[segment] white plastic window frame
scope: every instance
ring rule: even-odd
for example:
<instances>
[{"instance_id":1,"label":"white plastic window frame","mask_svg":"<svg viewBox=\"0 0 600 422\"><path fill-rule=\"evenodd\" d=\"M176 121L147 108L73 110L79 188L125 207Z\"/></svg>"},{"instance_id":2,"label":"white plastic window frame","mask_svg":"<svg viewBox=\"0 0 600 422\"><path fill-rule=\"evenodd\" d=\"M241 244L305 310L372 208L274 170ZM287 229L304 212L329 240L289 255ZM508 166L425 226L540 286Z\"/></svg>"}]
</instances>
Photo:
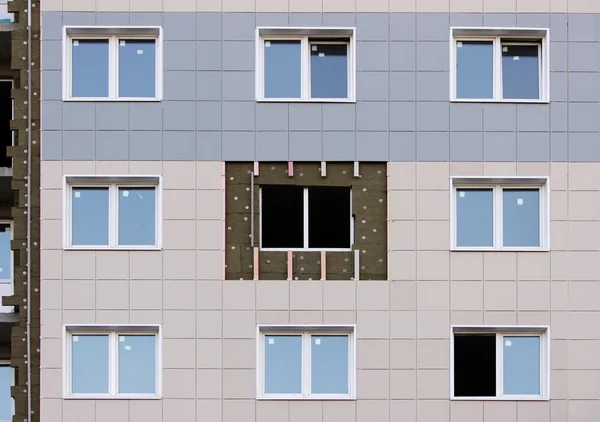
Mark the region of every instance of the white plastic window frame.
<instances>
[{"instance_id":1,"label":"white plastic window frame","mask_svg":"<svg viewBox=\"0 0 600 422\"><path fill-rule=\"evenodd\" d=\"M452 177L450 187L451 227L451 241L450 250L456 251L550 251L550 196L549 179L545 177L503 177L498 179L481 177ZM503 242L503 190L539 190L539 231L540 235L539 246L518 247L512 246L504 247ZM456 199L457 191L463 189L492 189L493 231L493 246L472 246L466 247L457 245L457 203Z\"/></svg>"},{"instance_id":2,"label":"white plastic window frame","mask_svg":"<svg viewBox=\"0 0 600 422\"><path fill-rule=\"evenodd\" d=\"M550 78L549 55L549 30L545 28L541 29L513 28L451 28L450 45L450 98L452 102L467 102L484 103L488 102L523 103L548 103L550 99L550 91L549 84ZM457 53L458 43L464 41L483 41L492 42L493 48L493 97L488 99L482 98L457 98ZM503 98L502 54L504 45L538 45L538 67L539 99L507 99ZM542 31L545 35L527 35L527 32L538 32ZM484 35L486 30L490 35ZM473 35L468 35L471 30ZM458 30L460 34L455 34Z\"/></svg>"},{"instance_id":3,"label":"white plastic window frame","mask_svg":"<svg viewBox=\"0 0 600 422\"><path fill-rule=\"evenodd\" d=\"M256 101L261 102L304 102L327 103L356 103L356 51L355 28L265 28L259 27L256 31ZM301 42L301 98L266 98L264 91L265 87L264 58L265 41L281 41L283 40L290 41L296 40ZM348 98L311 98L311 47L314 43L327 45L336 44L347 44L347 80L348 84L347 88ZM336 30L352 31L351 34L331 34L325 31L334 31ZM264 30L277 31L273 34L263 34ZM337 37L341 41L333 41Z\"/></svg>"},{"instance_id":4,"label":"white plastic window frame","mask_svg":"<svg viewBox=\"0 0 600 422\"><path fill-rule=\"evenodd\" d=\"M161 27L134 27L93 26L87 27L65 26L63 36L63 101L69 101L116 102L120 101L135 102L151 102L162 101L163 89L163 36ZM107 97L73 97L72 92L72 51L73 41L90 39L101 40L109 40L108 62L109 90ZM119 43L120 39L129 40L155 40L155 97L119 97ZM128 28L141 31L148 30L156 30L158 35L148 34L126 34ZM77 29L77 33L68 33L72 29Z\"/></svg>"},{"instance_id":5,"label":"white plastic window frame","mask_svg":"<svg viewBox=\"0 0 600 422\"><path fill-rule=\"evenodd\" d=\"M319 326L297 325L257 325L257 348L256 352L257 360L257 400L356 400L356 325L333 325ZM348 336L348 394L311 394L311 340L313 335L318 336L337 335ZM302 337L302 355L301 394L265 394L265 337L277 335L290 336L294 335Z\"/></svg>"},{"instance_id":6,"label":"white plastic window frame","mask_svg":"<svg viewBox=\"0 0 600 422\"><path fill-rule=\"evenodd\" d=\"M6 285L8 284L13 285L14 281L14 253L11 248L10 255L10 267L9 278L0 278L0 285ZM8 225L10 233L10 239L13 240L14 238L14 224L12 220L0 220L0 225Z\"/></svg>"},{"instance_id":7,"label":"white plastic window frame","mask_svg":"<svg viewBox=\"0 0 600 422\"><path fill-rule=\"evenodd\" d=\"M65 176L63 184L63 244L65 250L160 250L162 246L162 189L161 176ZM118 194L120 188L155 188L155 245L118 245L118 239L119 230L118 213L119 199ZM109 212L108 216L109 234L108 245L72 245L72 192L73 188L104 188L108 189ZM152 179L157 181L148 183L147 179Z\"/></svg>"},{"instance_id":8,"label":"white plastic window frame","mask_svg":"<svg viewBox=\"0 0 600 422\"><path fill-rule=\"evenodd\" d=\"M450 369L450 399L457 401L548 401L550 397L550 326L451 326ZM494 334L496 338L496 396L455 396L454 393L454 337L457 333L461 334L484 335ZM504 337L540 337L540 395L518 395L504 394L503 370L504 360L503 355L504 351L503 342Z\"/></svg>"},{"instance_id":9,"label":"white plastic window frame","mask_svg":"<svg viewBox=\"0 0 600 422\"><path fill-rule=\"evenodd\" d=\"M11 361L7 360L0 360L0 367L10 367L12 376L12 381L11 385L15 387L15 368L11 367ZM11 397L11 413L14 417L15 413L15 401L13 397Z\"/></svg>"},{"instance_id":10,"label":"white plastic window frame","mask_svg":"<svg viewBox=\"0 0 600 422\"><path fill-rule=\"evenodd\" d=\"M64 399L124 399L128 400L135 399L162 399L162 327L158 325L86 325L70 326L64 325L63 330L63 371L62 375ZM118 366L119 344L118 338L122 335L133 336L138 335L155 336L155 394L122 394L118 392L119 370ZM72 393L72 337L84 335L103 335L108 336L109 358L109 371L107 375L109 382L109 393Z\"/></svg>"},{"instance_id":11,"label":"white plastic window frame","mask_svg":"<svg viewBox=\"0 0 600 422\"><path fill-rule=\"evenodd\" d=\"M349 215L350 221L350 246L347 248L309 248L309 191L310 187L303 187L303 248L262 248L262 188L259 188L259 243L261 251L292 251L296 252L307 251L346 252L352 251L352 247L355 241L355 223L352 211L352 190L349 186L350 196L350 211Z\"/></svg>"}]
</instances>

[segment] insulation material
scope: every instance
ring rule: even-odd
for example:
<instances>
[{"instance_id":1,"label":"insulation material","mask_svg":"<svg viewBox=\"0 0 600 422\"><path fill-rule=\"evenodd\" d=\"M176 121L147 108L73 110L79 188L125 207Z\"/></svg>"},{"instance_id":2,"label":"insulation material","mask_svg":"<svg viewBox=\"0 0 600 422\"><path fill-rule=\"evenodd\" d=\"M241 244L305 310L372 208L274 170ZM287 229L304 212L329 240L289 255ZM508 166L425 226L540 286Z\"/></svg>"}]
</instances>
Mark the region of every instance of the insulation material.
<instances>
[{"instance_id":1,"label":"insulation material","mask_svg":"<svg viewBox=\"0 0 600 422\"><path fill-rule=\"evenodd\" d=\"M360 279L365 280L387 280L387 175L385 163L360 163L360 176L354 177L354 162L343 163L335 162L327 163L325 177L322 172L322 163L294 163L293 176L289 175L288 162L273 163L259 163L254 188L254 204L251 204L250 179L256 163L226 163L226 279L254 279L254 256L251 243L252 208L254 212L255 247L260 245L259 191L261 185L295 185L305 187L327 186L334 187L352 187L352 212L355 216L353 251L358 249L360 256ZM263 280L286 280L288 274L287 251L259 251L259 278ZM321 251L293 252L293 279L304 280L321 280ZM354 251L327 252L325 273L328 280L351 280L354 276Z\"/></svg>"}]
</instances>

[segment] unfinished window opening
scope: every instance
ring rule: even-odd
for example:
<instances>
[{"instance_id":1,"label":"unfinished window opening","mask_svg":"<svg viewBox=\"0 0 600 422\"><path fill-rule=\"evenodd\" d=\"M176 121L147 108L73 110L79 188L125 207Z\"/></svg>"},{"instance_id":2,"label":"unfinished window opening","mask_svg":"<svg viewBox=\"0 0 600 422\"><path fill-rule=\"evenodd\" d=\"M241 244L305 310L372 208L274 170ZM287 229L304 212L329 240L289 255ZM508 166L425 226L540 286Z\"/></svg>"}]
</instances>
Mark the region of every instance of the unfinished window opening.
<instances>
[{"instance_id":1,"label":"unfinished window opening","mask_svg":"<svg viewBox=\"0 0 600 422\"><path fill-rule=\"evenodd\" d=\"M261 245L262 250L350 250L352 243L351 189L343 187L314 187L282 186L262 186L260 191Z\"/></svg>"},{"instance_id":2,"label":"unfinished window opening","mask_svg":"<svg viewBox=\"0 0 600 422\"><path fill-rule=\"evenodd\" d=\"M10 122L14 119L13 102L11 95L11 91L13 87L13 80L0 80L0 134L1 138L0 157L0 167L8 168L12 168L12 158L7 155L7 148L14 145L14 135L10 127Z\"/></svg>"},{"instance_id":3,"label":"unfinished window opening","mask_svg":"<svg viewBox=\"0 0 600 422\"><path fill-rule=\"evenodd\" d=\"M452 399L497 400L547 400L549 393L549 369L548 358L549 340L548 327L453 327L452 348Z\"/></svg>"}]
</instances>

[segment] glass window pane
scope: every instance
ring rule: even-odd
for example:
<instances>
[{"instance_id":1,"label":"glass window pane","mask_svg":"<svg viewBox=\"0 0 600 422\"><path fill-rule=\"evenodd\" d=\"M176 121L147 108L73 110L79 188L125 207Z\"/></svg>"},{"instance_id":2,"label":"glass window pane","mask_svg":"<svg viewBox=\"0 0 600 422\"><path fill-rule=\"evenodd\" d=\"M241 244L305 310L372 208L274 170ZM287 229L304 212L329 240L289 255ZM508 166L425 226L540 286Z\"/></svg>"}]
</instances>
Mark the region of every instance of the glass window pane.
<instances>
[{"instance_id":1,"label":"glass window pane","mask_svg":"<svg viewBox=\"0 0 600 422\"><path fill-rule=\"evenodd\" d=\"M108 97L109 93L109 44L108 40L73 40L72 45L72 97Z\"/></svg>"},{"instance_id":2,"label":"glass window pane","mask_svg":"<svg viewBox=\"0 0 600 422\"><path fill-rule=\"evenodd\" d=\"M265 41L264 54L264 92L265 98L301 98L301 44L299 40L285 41L278 40L276 41Z\"/></svg>"},{"instance_id":3,"label":"glass window pane","mask_svg":"<svg viewBox=\"0 0 600 422\"><path fill-rule=\"evenodd\" d=\"M348 44L311 44L311 98L348 98Z\"/></svg>"},{"instance_id":4,"label":"glass window pane","mask_svg":"<svg viewBox=\"0 0 600 422\"><path fill-rule=\"evenodd\" d=\"M457 189L456 194L456 228L457 246L462 247L493 247L493 189Z\"/></svg>"},{"instance_id":5,"label":"glass window pane","mask_svg":"<svg viewBox=\"0 0 600 422\"><path fill-rule=\"evenodd\" d=\"M155 188L124 188L119 188L119 201L118 220L119 218L118 239L119 245L155 245L156 215L156 201Z\"/></svg>"},{"instance_id":6,"label":"glass window pane","mask_svg":"<svg viewBox=\"0 0 600 422\"><path fill-rule=\"evenodd\" d=\"M0 280L11 280L11 270L12 266L11 251L11 245L10 247L11 238L10 225L6 224L0 224Z\"/></svg>"},{"instance_id":7,"label":"glass window pane","mask_svg":"<svg viewBox=\"0 0 600 422\"><path fill-rule=\"evenodd\" d=\"M517 395L540 395L540 336L534 336L529 337L521 336L510 337L503 336L504 363L503 367L504 387L504 394Z\"/></svg>"},{"instance_id":8,"label":"glass window pane","mask_svg":"<svg viewBox=\"0 0 600 422\"><path fill-rule=\"evenodd\" d=\"M475 99L489 99L493 98L493 43L490 41L457 41L456 56L456 79L456 98Z\"/></svg>"},{"instance_id":9,"label":"glass window pane","mask_svg":"<svg viewBox=\"0 0 600 422\"><path fill-rule=\"evenodd\" d=\"M109 339L108 335L72 335L72 393L77 394L95 393L100 394L107 394L109 391L108 383L109 377Z\"/></svg>"},{"instance_id":10,"label":"glass window pane","mask_svg":"<svg viewBox=\"0 0 600 422\"><path fill-rule=\"evenodd\" d=\"M119 44L119 97L155 97L156 81L156 40L128 40L120 39Z\"/></svg>"},{"instance_id":11,"label":"glass window pane","mask_svg":"<svg viewBox=\"0 0 600 422\"><path fill-rule=\"evenodd\" d=\"M510 247L535 247L540 246L540 224L539 189L520 190L516 189L503 189L503 246Z\"/></svg>"},{"instance_id":12,"label":"glass window pane","mask_svg":"<svg viewBox=\"0 0 600 422\"><path fill-rule=\"evenodd\" d=\"M109 188L87 187L83 188L77 187L72 187L72 245L108 245L109 229Z\"/></svg>"},{"instance_id":13,"label":"glass window pane","mask_svg":"<svg viewBox=\"0 0 600 422\"><path fill-rule=\"evenodd\" d=\"M13 372L11 366L1 366L0 369L0 422L8 422L12 421L13 412L12 411L13 401L10 390L13 383Z\"/></svg>"},{"instance_id":14,"label":"glass window pane","mask_svg":"<svg viewBox=\"0 0 600 422\"><path fill-rule=\"evenodd\" d=\"M264 358L265 374L264 372L265 388L265 394L301 394L302 385L302 337L299 335L266 335L264 347L265 349Z\"/></svg>"},{"instance_id":15,"label":"glass window pane","mask_svg":"<svg viewBox=\"0 0 600 422\"><path fill-rule=\"evenodd\" d=\"M342 335L320 336L313 335L311 339L311 394L348 394L348 372L349 358L348 353L349 341L347 335Z\"/></svg>"},{"instance_id":16,"label":"glass window pane","mask_svg":"<svg viewBox=\"0 0 600 422\"><path fill-rule=\"evenodd\" d=\"M502 70L503 98L508 99L540 99L539 84L539 54L538 45L521 46L513 45L503 45L502 50Z\"/></svg>"},{"instance_id":17,"label":"glass window pane","mask_svg":"<svg viewBox=\"0 0 600 422\"><path fill-rule=\"evenodd\" d=\"M156 393L156 335L119 335L118 358L118 392L121 394L152 394Z\"/></svg>"}]
</instances>

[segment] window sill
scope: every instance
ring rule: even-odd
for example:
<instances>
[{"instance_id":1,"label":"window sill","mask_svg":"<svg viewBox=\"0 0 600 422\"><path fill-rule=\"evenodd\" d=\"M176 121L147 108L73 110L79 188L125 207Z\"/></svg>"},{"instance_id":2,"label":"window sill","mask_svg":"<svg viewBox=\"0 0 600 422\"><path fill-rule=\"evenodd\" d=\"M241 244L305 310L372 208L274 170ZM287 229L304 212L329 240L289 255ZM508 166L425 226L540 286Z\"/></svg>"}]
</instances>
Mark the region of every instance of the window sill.
<instances>
[{"instance_id":1,"label":"window sill","mask_svg":"<svg viewBox=\"0 0 600 422\"><path fill-rule=\"evenodd\" d=\"M275 98L271 99L272 98L266 99L261 98L256 100L257 102L262 103L352 103L352 104L356 103L356 100L352 99L302 99L295 98L287 99L284 98L280 99Z\"/></svg>"},{"instance_id":2,"label":"window sill","mask_svg":"<svg viewBox=\"0 0 600 422\"><path fill-rule=\"evenodd\" d=\"M550 248L537 248L533 247L527 248L516 248L512 247L504 248L497 248L475 247L453 247L449 250L452 252L550 252Z\"/></svg>"},{"instance_id":3,"label":"window sill","mask_svg":"<svg viewBox=\"0 0 600 422\"><path fill-rule=\"evenodd\" d=\"M257 397L257 401L356 401L356 397L344 396L331 396L326 395L322 396L304 397L293 396L261 397Z\"/></svg>"},{"instance_id":4,"label":"window sill","mask_svg":"<svg viewBox=\"0 0 600 422\"><path fill-rule=\"evenodd\" d=\"M296 252L352 252L352 248L289 248L291 249L283 248L260 248L259 250L262 252L289 252L287 251Z\"/></svg>"},{"instance_id":5,"label":"window sill","mask_svg":"<svg viewBox=\"0 0 600 422\"><path fill-rule=\"evenodd\" d=\"M80 98L63 98L63 102L161 102L162 98L118 98L93 97L82 97Z\"/></svg>"},{"instance_id":6,"label":"window sill","mask_svg":"<svg viewBox=\"0 0 600 422\"><path fill-rule=\"evenodd\" d=\"M95 395L91 394L89 395L71 395L63 396L63 400L159 400L163 397L159 395Z\"/></svg>"},{"instance_id":7,"label":"window sill","mask_svg":"<svg viewBox=\"0 0 600 422\"><path fill-rule=\"evenodd\" d=\"M525 396L510 396L506 397L451 397L450 400L453 401L549 401L549 398L532 396L531 397Z\"/></svg>"},{"instance_id":8,"label":"window sill","mask_svg":"<svg viewBox=\"0 0 600 422\"><path fill-rule=\"evenodd\" d=\"M454 103L488 103L521 104L548 104L551 102L548 100L521 99L498 99L500 100L492 99L452 99L451 102Z\"/></svg>"},{"instance_id":9,"label":"window sill","mask_svg":"<svg viewBox=\"0 0 600 422\"><path fill-rule=\"evenodd\" d=\"M163 249L161 247L153 246L143 246L137 247L133 246L115 247L90 246L80 246L76 247L70 246L72 247L66 247L62 250L69 251L159 251Z\"/></svg>"}]
</instances>

